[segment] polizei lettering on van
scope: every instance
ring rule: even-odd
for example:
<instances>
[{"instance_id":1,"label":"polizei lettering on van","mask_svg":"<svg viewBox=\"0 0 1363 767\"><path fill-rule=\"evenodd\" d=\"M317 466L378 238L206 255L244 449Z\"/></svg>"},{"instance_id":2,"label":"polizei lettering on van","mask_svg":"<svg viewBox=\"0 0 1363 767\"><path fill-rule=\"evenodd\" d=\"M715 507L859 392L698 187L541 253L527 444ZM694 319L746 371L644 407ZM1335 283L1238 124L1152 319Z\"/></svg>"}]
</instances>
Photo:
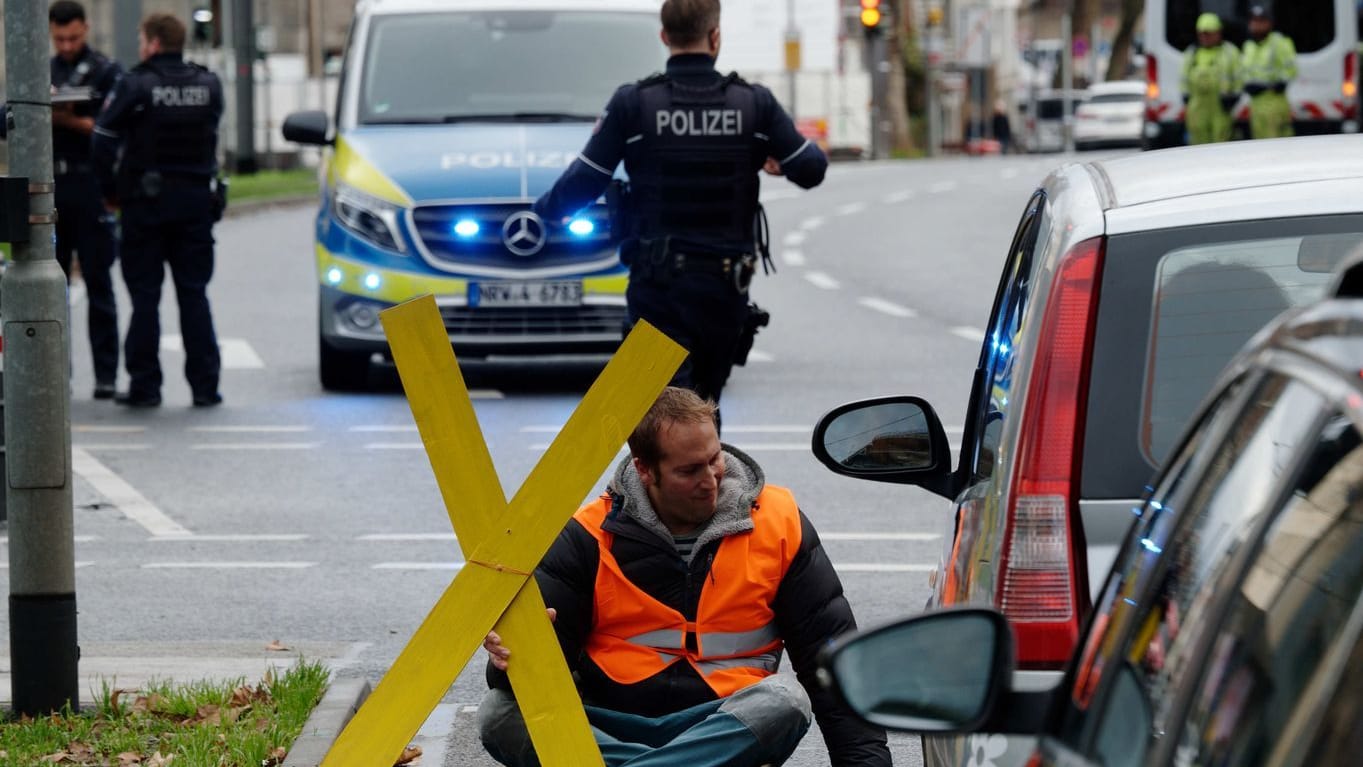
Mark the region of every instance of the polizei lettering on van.
<instances>
[{"instance_id":1,"label":"polizei lettering on van","mask_svg":"<svg viewBox=\"0 0 1363 767\"><path fill-rule=\"evenodd\" d=\"M207 86L199 85L192 85L188 86L156 86L152 88L152 106L187 107L207 106L210 101L210 90Z\"/></svg>"},{"instance_id":2,"label":"polizei lettering on van","mask_svg":"<svg viewBox=\"0 0 1363 767\"><path fill-rule=\"evenodd\" d=\"M737 109L711 109L689 110L660 110L655 113L657 135L661 136L666 132L679 136L740 136L742 131L742 111Z\"/></svg>"},{"instance_id":3,"label":"polizei lettering on van","mask_svg":"<svg viewBox=\"0 0 1363 767\"><path fill-rule=\"evenodd\" d=\"M463 167L479 169L504 168L565 168L576 156L575 152L559 151L527 152L523 154L512 151L503 152L487 151L485 152L454 152L442 154L440 162L441 169L446 170Z\"/></svg>"}]
</instances>

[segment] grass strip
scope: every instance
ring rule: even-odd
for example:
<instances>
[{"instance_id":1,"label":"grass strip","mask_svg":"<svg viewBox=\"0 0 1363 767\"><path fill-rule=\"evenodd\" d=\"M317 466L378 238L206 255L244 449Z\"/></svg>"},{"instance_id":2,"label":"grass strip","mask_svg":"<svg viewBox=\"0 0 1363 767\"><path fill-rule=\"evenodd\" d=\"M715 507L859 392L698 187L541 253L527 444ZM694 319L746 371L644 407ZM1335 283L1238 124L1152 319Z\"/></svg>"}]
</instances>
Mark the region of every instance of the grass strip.
<instances>
[{"instance_id":1,"label":"grass strip","mask_svg":"<svg viewBox=\"0 0 1363 767\"><path fill-rule=\"evenodd\" d=\"M269 673L256 687L246 684L244 678L219 682L150 682L145 689L127 690L104 683L91 709L36 718L21 717L0 723L0 765L17 767L50 764L89 767L108 765L133 767L275 767L281 763L326 689L329 675L323 664L301 661L282 673Z\"/></svg>"},{"instance_id":2,"label":"grass strip","mask_svg":"<svg viewBox=\"0 0 1363 767\"><path fill-rule=\"evenodd\" d=\"M318 194L317 170L309 168L299 168L291 170L265 170L252 174L230 176L229 206L234 202L240 202L250 200L264 200L312 195Z\"/></svg>"}]
</instances>

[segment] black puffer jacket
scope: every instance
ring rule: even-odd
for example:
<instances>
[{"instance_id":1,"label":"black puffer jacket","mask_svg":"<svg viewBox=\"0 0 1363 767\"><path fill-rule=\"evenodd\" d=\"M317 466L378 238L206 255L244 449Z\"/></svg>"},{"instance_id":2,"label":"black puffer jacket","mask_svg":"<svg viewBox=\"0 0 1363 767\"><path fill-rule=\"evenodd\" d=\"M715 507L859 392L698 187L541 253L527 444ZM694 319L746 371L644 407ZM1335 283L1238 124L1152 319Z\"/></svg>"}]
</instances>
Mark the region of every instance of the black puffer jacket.
<instances>
[{"instance_id":1,"label":"black puffer jacket","mask_svg":"<svg viewBox=\"0 0 1363 767\"><path fill-rule=\"evenodd\" d=\"M723 538L753 530L750 508L765 484L762 470L749 456L725 445L726 472L720 490L716 515L700 532L689 563L678 554L670 534L655 514L629 457L620 463L608 493L612 505L602 527L614 536L612 552L626 577L648 594L693 620L709 567ZM879 767L892 764L883 731L862 723L819 684L814 673L817 654L832 639L857 627L838 577L810 521L801 513L801 544L780 587L773 606L778 629L797 676L808 693L834 767ZM535 572L546 606L557 609L555 628L569 664L578 677L580 690L586 704L653 717L671 713L715 698L715 694L690 664L674 663L656 675L634 685L622 685L608 678L583 651L593 623L593 591L600 556L595 538L575 520L570 520ZM505 674L488 665L489 684L504 689L509 685Z\"/></svg>"}]
</instances>

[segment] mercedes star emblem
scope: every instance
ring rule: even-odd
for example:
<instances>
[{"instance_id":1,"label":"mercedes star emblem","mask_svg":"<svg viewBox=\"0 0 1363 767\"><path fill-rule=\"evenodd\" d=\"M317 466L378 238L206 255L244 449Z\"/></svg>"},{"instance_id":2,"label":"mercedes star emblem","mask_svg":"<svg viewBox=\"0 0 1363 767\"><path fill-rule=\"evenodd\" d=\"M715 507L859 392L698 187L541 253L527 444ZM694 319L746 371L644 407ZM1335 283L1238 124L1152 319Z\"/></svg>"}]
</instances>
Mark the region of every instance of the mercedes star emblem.
<instances>
[{"instance_id":1,"label":"mercedes star emblem","mask_svg":"<svg viewBox=\"0 0 1363 767\"><path fill-rule=\"evenodd\" d=\"M513 253L519 256L531 256L542 250L548 238L544 221L531 210L522 210L514 213L505 220L502 229L503 240L507 248Z\"/></svg>"}]
</instances>

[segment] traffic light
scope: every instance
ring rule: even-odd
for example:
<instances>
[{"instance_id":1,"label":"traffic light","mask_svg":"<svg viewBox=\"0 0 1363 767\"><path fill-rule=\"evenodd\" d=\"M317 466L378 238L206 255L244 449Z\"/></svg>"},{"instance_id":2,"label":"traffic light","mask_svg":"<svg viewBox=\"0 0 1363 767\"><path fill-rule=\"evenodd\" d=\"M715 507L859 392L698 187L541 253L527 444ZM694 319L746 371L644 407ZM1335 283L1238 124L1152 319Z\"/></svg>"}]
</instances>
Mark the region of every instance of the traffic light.
<instances>
[{"instance_id":1,"label":"traffic light","mask_svg":"<svg viewBox=\"0 0 1363 767\"><path fill-rule=\"evenodd\" d=\"M860 0L860 21L864 31L868 35L872 35L879 31L883 16L881 5L882 0Z\"/></svg>"}]
</instances>

